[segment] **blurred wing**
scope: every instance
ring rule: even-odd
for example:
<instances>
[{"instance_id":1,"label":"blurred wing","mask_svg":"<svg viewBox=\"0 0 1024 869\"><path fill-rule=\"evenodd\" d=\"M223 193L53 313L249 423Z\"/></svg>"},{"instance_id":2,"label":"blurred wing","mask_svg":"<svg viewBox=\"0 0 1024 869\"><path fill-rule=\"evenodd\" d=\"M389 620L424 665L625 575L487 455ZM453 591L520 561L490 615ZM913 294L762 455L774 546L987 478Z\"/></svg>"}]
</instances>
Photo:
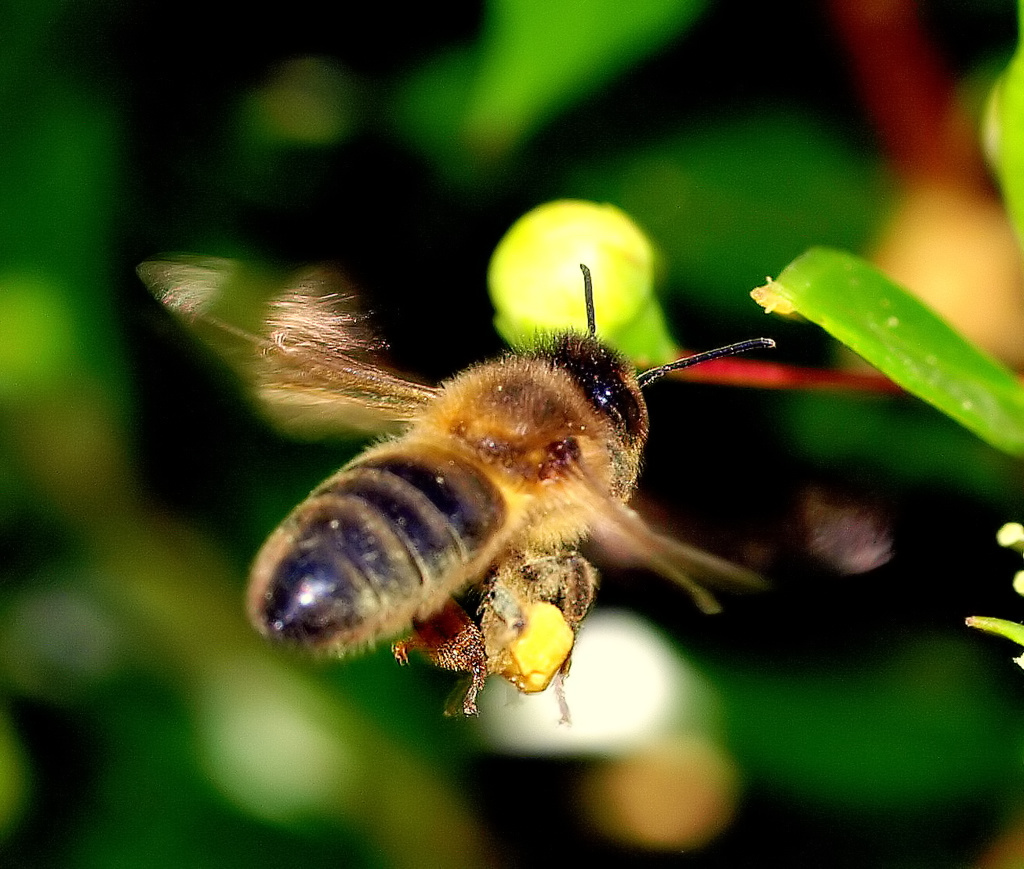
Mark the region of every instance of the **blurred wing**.
<instances>
[{"instance_id":1,"label":"blurred wing","mask_svg":"<svg viewBox=\"0 0 1024 869\"><path fill-rule=\"evenodd\" d=\"M248 382L265 412L277 423L301 432L324 434L333 432L380 429L392 423L411 419L439 393L436 388L417 383L382 368L376 359L385 344L374 336L338 273L325 269L312 269L294 276L285 289L234 261L212 258L184 257L144 262L137 272L157 299L215 345Z\"/></svg>"},{"instance_id":2,"label":"blurred wing","mask_svg":"<svg viewBox=\"0 0 1024 869\"><path fill-rule=\"evenodd\" d=\"M768 585L757 573L657 532L648 525L640 515L623 503L608 496L601 487L584 473L589 494L588 503L593 511L591 530L592 538L605 558L623 567L643 567L658 573L679 585L690 594L698 607L705 613L718 613L721 607L707 587L735 593L747 593L765 590Z\"/></svg>"}]
</instances>

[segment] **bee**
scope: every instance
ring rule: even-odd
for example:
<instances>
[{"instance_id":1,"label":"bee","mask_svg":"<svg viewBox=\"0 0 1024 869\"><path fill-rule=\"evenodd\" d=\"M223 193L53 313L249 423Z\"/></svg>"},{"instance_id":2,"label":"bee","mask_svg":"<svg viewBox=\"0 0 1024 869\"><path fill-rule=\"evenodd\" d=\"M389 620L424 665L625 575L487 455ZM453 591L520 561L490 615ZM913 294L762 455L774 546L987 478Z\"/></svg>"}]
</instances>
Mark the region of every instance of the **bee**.
<instances>
[{"instance_id":1,"label":"bee","mask_svg":"<svg viewBox=\"0 0 1024 869\"><path fill-rule=\"evenodd\" d=\"M705 612L718 608L705 583L743 589L760 584L753 572L654 532L627 504L636 486L650 421L642 390L668 372L775 342L756 338L641 372L597 337L590 272L583 266L587 330L555 334L538 347L472 366L438 386L425 385L388 370L378 362L380 347L323 274L308 273L271 298L254 332L224 323L217 314L220 292L236 265L223 261L186 259L145 262L138 271L155 296L174 312L249 345L254 360L249 373L262 404L277 417L326 429L368 419L398 424L399 432L371 446L314 489L272 533L255 557L247 597L249 617L257 630L271 640L344 655L398 637L393 653L403 664L411 650L421 651L438 666L466 674L468 683L452 711L475 715L477 695L489 675L502 675L526 694L545 689L557 674L567 674L574 637L594 600L599 575L578 547L592 536L626 561L639 562L683 586Z\"/></svg>"}]
</instances>

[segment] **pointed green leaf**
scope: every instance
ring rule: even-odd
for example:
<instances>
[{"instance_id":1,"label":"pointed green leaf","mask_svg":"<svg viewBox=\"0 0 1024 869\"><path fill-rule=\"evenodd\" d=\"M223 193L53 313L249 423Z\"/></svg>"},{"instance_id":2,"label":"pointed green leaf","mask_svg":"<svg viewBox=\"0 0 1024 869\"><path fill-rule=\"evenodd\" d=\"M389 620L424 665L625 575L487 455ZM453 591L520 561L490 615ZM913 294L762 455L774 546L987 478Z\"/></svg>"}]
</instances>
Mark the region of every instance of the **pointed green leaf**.
<instances>
[{"instance_id":1,"label":"pointed green leaf","mask_svg":"<svg viewBox=\"0 0 1024 869\"><path fill-rule=\"evenodd\" d=\"M789 264L776 281L754 291L754 298L768 310L795 311L822 327L908 391L930 403L997 448L1016 455L1024 455L1024 389L1011 371L969 342L919 300L885 276L866 261L851 254L827 248L813 248Z\"/></svg>"}]
</instances>

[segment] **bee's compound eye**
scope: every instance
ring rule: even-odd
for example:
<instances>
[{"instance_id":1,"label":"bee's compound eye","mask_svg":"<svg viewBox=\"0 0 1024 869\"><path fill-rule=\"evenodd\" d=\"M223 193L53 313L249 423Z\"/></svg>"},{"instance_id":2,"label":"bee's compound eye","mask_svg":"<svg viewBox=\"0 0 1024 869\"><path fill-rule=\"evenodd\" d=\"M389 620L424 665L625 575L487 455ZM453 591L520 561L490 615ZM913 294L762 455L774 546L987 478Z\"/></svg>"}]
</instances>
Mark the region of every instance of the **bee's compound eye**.
<instances>
[{"instance_id":1,"label":"bee's compound eye","mask_svg":"<svg viewBox=\"0 0 1024 869\"><path fill-rule=\"evenodd\" d=\"M360 623L361 618L354 586L349 577L350 571L329 553L314 549L300 553L292 553L283 558L274 572L262 600L258 616L263 630L268 636L303 645L323 645L342 635Z\"/></svg>"},{"instance_id":2,"label":"bee's compound eye","mask_svg":"<svg viewBox=\"0 0 1024 869\"><path fill-rule=\"evenodd\" d=\"M587 400L597 411L608 418L616 428L629 438L646 437L647 427L647 415L629 363L609 348L592 338L570 334L561 338L552 354L552 360L573 378Z\"/></svg>"}]
</instances>

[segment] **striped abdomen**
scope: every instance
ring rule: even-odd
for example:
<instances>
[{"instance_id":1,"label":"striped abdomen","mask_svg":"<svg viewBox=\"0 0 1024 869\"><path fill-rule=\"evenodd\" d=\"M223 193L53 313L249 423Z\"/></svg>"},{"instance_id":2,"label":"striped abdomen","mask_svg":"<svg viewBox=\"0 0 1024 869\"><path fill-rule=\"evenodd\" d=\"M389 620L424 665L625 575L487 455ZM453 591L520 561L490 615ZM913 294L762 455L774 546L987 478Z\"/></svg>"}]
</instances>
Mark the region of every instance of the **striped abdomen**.
<instances>
[{"instance_id":1,"label":"striped abdomen","mask_svg":"<svg viewBox=\"0 0 1024 869\"><path fill-rule=\"evenodd\" d=\"M503 522L505 507L501 493L472 466L452 455L423 450L405 451L398 449L362 458L329 479L293 512L266 544L254 564L250 603L253 619L263 633L301 644L339 646L358 644L401 631L426 604L436 599L439 609L468 564L483 548Z\"/></svg>"}]
</instances>

